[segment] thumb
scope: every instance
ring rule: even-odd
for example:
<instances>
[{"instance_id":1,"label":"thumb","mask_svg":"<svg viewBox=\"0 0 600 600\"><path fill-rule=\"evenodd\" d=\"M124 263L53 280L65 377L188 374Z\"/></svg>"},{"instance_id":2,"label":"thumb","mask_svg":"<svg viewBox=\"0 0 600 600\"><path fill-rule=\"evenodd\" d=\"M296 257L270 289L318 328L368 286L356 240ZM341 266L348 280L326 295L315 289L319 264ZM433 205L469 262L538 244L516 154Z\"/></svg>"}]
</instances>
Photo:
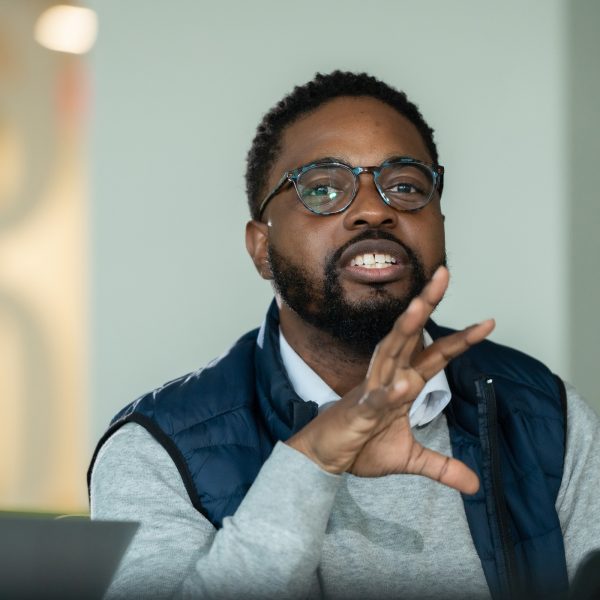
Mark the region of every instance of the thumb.
<instances>
[{"instance_id":1,"label":"thumb","mask_svg":"<svg viewBox=\"0 0 600 600\"><path fill-rule=\"evenodd\" d=\"M413 446L413 450L407 466L406 473L422 475L459 491L465 494L471 495L477 492L479 488L479 480L475 472L462 462L454 458L449 457L424 447L418 443Z\"/></svg>"}]
</instances>

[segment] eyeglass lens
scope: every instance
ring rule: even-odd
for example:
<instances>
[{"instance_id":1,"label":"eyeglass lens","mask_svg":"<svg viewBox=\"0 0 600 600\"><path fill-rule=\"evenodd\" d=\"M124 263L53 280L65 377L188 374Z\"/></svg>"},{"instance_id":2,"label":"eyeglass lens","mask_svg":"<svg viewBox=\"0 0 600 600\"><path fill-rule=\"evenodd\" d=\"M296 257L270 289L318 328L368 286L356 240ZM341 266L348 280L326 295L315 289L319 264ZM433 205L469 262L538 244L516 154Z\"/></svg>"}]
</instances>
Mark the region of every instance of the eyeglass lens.
<instances>
[{"instance_id":1,"label":"eyeglass lens","mask_svg":"<svg viewBox=\"0 0 600 600\"><path fill-rule=\"evenodd\" d=\"M339 211L346 207L352 200L358 183L357 178L350 168L336 165L318 165L303 172L297 178L296 187L301 200L309 210L318 213L327 213ZM391 164L379 169L379 175L375 174L375 182L380 192L389 204L401 210L414 210L426 205L434 191L435 182L433 174L426 166L417 164Z\"/></svg>"}]
</instances>

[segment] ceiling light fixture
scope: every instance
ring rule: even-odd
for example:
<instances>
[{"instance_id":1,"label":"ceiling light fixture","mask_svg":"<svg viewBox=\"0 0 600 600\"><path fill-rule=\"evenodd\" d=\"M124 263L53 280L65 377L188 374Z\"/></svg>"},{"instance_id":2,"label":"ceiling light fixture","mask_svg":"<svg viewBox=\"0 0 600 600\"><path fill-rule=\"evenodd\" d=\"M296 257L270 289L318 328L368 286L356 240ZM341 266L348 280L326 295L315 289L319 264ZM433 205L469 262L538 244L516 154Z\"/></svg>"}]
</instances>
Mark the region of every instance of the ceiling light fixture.
<instances>
[{"instance_id":1,"label":"ceiling light fixture","mask_svg":"<svg viewBox=\"0 0 600 600\"><path fill-rule=\"evenodd\" d=\"M34 37L39 44L49 49L62 52L77 54L83 54L90 50L96 41L98 26L97 14L89 8L65 5L56 5L49 8L40 15L35 26Z\"/></svg>"}]
</instances>

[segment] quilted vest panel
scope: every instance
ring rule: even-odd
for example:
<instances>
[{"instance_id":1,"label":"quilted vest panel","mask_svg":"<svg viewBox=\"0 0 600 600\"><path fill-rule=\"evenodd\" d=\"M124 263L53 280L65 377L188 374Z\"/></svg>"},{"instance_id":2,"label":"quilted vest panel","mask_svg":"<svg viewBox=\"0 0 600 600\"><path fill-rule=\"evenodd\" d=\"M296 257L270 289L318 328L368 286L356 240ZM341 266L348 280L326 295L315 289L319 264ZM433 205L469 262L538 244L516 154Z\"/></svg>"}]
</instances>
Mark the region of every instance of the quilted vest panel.
<instances>
[{"instance_id":1,"label":"quilted vest panel","mask_svg":"<svg viewBox=\"0 0 600 600\"><path fill-rule=\"evenodd\" d=\"M491 590L497 590L496 597L528 597L545 598L562 597L567 590L568 580L563 539L555 504L562 478L565 451L566 411L564 384L540 362L525 354L486 340L451 362L446 371L453 396L446 412L454 456L469 465L478 475L482 484L478 494L463 497L469 526ZM434 339L453 332L429 322L427 329Z\"/></svg>"}]
</instances>

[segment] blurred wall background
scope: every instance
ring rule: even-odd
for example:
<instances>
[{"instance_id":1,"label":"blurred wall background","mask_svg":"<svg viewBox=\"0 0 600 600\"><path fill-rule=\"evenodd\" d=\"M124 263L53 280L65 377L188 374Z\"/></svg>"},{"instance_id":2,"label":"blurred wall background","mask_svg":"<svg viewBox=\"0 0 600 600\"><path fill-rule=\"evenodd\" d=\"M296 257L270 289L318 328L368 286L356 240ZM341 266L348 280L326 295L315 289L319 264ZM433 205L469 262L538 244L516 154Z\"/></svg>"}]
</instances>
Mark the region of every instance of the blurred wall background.
<instances>
[{"instance_id":1,"label":"blurred wall background","mask_svg":"<svg viewBox=\"0 0 600 600\"><path fill-rule=\"evenodd\" d=\"M62 406L51 426L35 427L24 417L2 451L23 446L39 448L36 460L16 453L10 467L28 481L38 480L39 454L68 442L75 458L53 490L69 489L69 505L85 505L84 466L96 441L116 411L142 393L198 366L225 350L239 335L260 323L272 292L256 275L244 249L243 230L247 215L243 178L245 156L261 115L286 93L318 72L336 69L365 70L408 92L433 127L447 175L443 201L452 284L436 320L459 327L492 315L498 323L492 338L537 356L575 385L599 408L600 396L593 381L600 327L595 317L600 300L598 171L600 76L598 71L600 4L591 0L511 0L498 4L477 0L379 0L368 5L357 0L224 2L185 0L101 0L85 3L99 14L98 42L85 60L38 54L34 61L46 78L66 63L86 67L91 77L91 133L76 119L69 188L74 195L75 238L81 241L56 262L75 266L53 277L53 288L62 290L62 301L51 309L44 292L32 284L30 297L51 315L68 314L71 324L61 325L56 340L71 340L71 349L50 352L62 361L71 391L56 392ZM0 34L27 37L19 11L31 21L49 2L0 1ZM37 363L18 354L1 317L4 372L22 368L27 382L44 387ZM48 410L50 394L26 397L21 389L3 389L1 401L9 415ZM47 506L53 497L46 488L25 488L7 497L9 484L0 483L0 507L10 499ZM0 289L21 259L5 252L11 237L0 229ZM32 83L17 92L48 107L52 100L41 92L43 77L30 74ZM48 270L44 261L22 270L31 282ZM46 162L57 154L46 146L41 146ZM0 71L4 99L8 71ZM56 115L46 108L48 122L56 122ZM75 89L85 89L83 78Z\"/></svg>"},{"instance_id":2,"label":"blurred wall background","mask_svg":"<svg viewBox=\"0 0 600 600\"><path fill-rule=\"evenodd\" d=\"M34 40L34 26L38 18L52 3L48 1L0 1L0 509L40 509L74 511L86 505L86 495L82 480L89 442L88 333L88 199L86 142L87 66L79 56L47 50Z\"/></svg>"},{"instance_id":3,"label":"blurred wall background","mask_svg":"<svg viewBox=\"0 0 600 600\"><path fill-rule=\"evenodd\" d=\"M600 411L600 393L595 373L600 363L600 322L597 315L600 302L600 171L598 160L600 156L600 38L598 34L600 23L600 3L590 0L577 0L569 3L567 85L569 97L568 112L568 143L562 155L569 161L567 189L564 198L568 215L568 244L567 253L569 264L567 284L569 289L568 312L569 335L568 340L570 372L571 379Z\"/></svg>"}]
</instances>

